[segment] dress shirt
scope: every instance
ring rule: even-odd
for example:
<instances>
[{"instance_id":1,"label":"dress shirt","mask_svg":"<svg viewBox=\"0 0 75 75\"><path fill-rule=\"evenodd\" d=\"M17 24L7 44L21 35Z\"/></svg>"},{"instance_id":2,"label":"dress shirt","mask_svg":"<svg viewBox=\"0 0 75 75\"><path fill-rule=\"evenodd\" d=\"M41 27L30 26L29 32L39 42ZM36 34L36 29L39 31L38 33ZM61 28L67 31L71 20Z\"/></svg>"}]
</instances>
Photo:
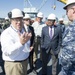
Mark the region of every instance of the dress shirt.
<instances>
[{"instance_id":1,"label":"dress shirt","mask_svg":"<svg viewBox=\"0 0 75 75\"><path fill-rule=\"evenodd\" d=\"M28 42L23 45L20 43L20 40L17 32L18 32L11 24L10 27L9 27L5 30L2 32L1 37L2 53L3 51L2 57L3 55L3 60L8 61L19 61L27 59L29 55L30 49L30 39ZM23 28L22 31L23 32L24 32Z\"/></svg>"},{"instance_id":2,"label":"dress shirt","mask_svg":"<svg viewBox=\"0 0 75 75\"><path fill-rule=\"evenodd\" d=\"M27 33L28 31L29 26L28 28L28 26L24 24L24 26Z\"/></svg>"},{"instance_id":3,"label":"dress shirt","mask_svg":"<svg viewBox=\"0 0 75 75\"><path fill-rule=\"evenodd\" d=\"M35 36L39 36L38 35L41 37L42 28L47 25L43 22L39 23L37 22L39 21L35 21L32 25L33 29L34 27Z\"/></svg>"}]
</instances>

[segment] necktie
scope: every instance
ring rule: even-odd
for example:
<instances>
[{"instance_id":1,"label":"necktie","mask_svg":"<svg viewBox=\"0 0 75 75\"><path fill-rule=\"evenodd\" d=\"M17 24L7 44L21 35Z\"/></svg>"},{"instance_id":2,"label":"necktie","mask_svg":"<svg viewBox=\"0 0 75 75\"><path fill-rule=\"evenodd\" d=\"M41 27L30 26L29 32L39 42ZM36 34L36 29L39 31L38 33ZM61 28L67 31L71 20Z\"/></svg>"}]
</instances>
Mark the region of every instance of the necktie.
<instances>
[{"instance_id":1,"label":"necktie","mask_svg":"<svg viewBox=\"0 0 75 75\"><path fill-rule=\"evenodd\" d=\"M50 37L52 40L52 27L50 27Z\"/></svg>"}]
</instances>

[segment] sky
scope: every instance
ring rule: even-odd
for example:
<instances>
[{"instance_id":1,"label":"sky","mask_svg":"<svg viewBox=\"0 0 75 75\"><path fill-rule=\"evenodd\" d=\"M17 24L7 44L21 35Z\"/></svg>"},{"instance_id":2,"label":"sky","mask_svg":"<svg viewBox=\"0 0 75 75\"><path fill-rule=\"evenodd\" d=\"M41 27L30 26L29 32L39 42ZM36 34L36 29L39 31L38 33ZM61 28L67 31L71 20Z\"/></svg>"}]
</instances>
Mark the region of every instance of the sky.
<instances>
[{"instance_id":1,"label":"sky","mask_svg":"<svg viewBox=\"0 0 75 75\"><path fill-rule=\"evenodd\" d=\"M66 11L62 8L66 5L56 0L46 0L48 1L45 0L46 2L42 8L40 10L44 15L44 17L48 17L49 14L53 13L59 18L60 18L65 15L66 15ZM18 9L23 10L24 8L25 7L26 7L25 3L26 5L25 1L27 0L0 0L0 18L4 18L7 17L7 13L13 9L16 8L20 8ZM29 0L32 5L32 7L37 7L35 8L39 9L41 5L42 2L43 4L43 0ZM55 2L56 7L55 11L52 7L54 5ZM30 6L29 3L28 6ZM65 17L66 19L66 16Z\"/></svg>"}]
</instances>

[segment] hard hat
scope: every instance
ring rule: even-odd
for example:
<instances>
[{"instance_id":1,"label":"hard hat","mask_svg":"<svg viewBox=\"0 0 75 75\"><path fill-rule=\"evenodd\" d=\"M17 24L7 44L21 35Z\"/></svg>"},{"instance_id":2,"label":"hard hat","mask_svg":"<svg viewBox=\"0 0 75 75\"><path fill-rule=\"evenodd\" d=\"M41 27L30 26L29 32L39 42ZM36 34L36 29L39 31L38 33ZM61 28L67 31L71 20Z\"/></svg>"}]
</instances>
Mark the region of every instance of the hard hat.
<instances>
[{"instance_id":1,"label":"hard hat","mask_svg":"<svg viewBox=\"0 0 75 75\"><path fill-rule=\"evenodd\" d=\"M53 13L49 15L48 18L48 19L55 20L56 20L56 18L55 13L54 15Z\"/></svg>"},{"instance_id":2,"label":"hard hat","mask_svg":"<svg viewBox=\"0 0 75 75\"><path fill-rule=\"evenodd\" d=\"M63 18L60 18L59 21L63 21Z\"/></svg>"},{"instance_id":3,"label":"hard hat","mask_svg":"<svg viewBox=\"0 0 75 75\"><path fill-rule=\"evenodd\" d=\"M40 11L37 15L37 17L43 18L43 13L41 12Z\"/></svg>"},{"instance_id":4,"label":"hard hat","mask_svg":"<svg viewBox=\"0 0 75 75\"><path fill-rule=\"evenodd\" d=\"M63 8L66 9L67 7L68 6L72 4L75 4L75 0L67 0L66 6Z\"/></svg>"},{"instance_id":5,"label":"hard hat","mask_svg":"<svg viewBox=\"0 0 75 75\"><path fill-rule=\"evenodd\" d=\"M25 19L29 18L30 20L30 15L28 14L24 14L26 15L22 18Z\"/></svg>"},{"instance_id":6,"label":"hard hat","mask_svg":"<svg viewBox=\"0 0 75 75\"><path fill-rule=\"evenodd\" d=\"M12 15L11 18L22 17L23 17L23 12L19 9L16 8L11 11Z\"/></svg>"}]
</instances>

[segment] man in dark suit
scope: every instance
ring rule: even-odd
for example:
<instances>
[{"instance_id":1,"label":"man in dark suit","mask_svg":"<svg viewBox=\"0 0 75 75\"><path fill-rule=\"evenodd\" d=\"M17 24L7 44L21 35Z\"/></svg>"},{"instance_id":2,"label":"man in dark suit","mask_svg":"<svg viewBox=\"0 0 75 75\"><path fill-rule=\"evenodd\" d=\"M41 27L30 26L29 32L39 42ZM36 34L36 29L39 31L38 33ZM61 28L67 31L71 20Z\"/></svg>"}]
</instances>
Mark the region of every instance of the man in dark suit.
<instances>
[{"instance_id":1,"label":"man in dark suit","mask_svg":"<svg viewBox=\"0 0 75 75\"><path fill-rule=\"evenodd\" d=\"M24 27L25 31L29 33L30 31L32 34L32 36L30 40L30 49L33 51L30 52L29 59L30 71L31 73L33 70L33 73L37 74L36 70L34 69L33 62L33 57L34 47L33 49L34 45L34 40L35 36L34 29L31 25L30 27L30 18L29 14L25 14L25 17L23 19L24 23Z\"/></svg>"},{"instance_id":2,"label":"man in dark suit","mask_svg":"<svg viewBox=\"0 0 75 75\"><path fill-rule=\"evenodd\" d=\"M53 14L50 14L48 17L48 22L47 26L43 27L42 32L41 42L42 54L42 75L47 75L47 66L49 55L51 55L52 61L52 75L56 75L57 73L56 69L58 58L58 54L60 50L60 48L62 36L61 30L59 26L55 25L54 25L56 18L57 17Z\"/></svg>"}]
</instances>

